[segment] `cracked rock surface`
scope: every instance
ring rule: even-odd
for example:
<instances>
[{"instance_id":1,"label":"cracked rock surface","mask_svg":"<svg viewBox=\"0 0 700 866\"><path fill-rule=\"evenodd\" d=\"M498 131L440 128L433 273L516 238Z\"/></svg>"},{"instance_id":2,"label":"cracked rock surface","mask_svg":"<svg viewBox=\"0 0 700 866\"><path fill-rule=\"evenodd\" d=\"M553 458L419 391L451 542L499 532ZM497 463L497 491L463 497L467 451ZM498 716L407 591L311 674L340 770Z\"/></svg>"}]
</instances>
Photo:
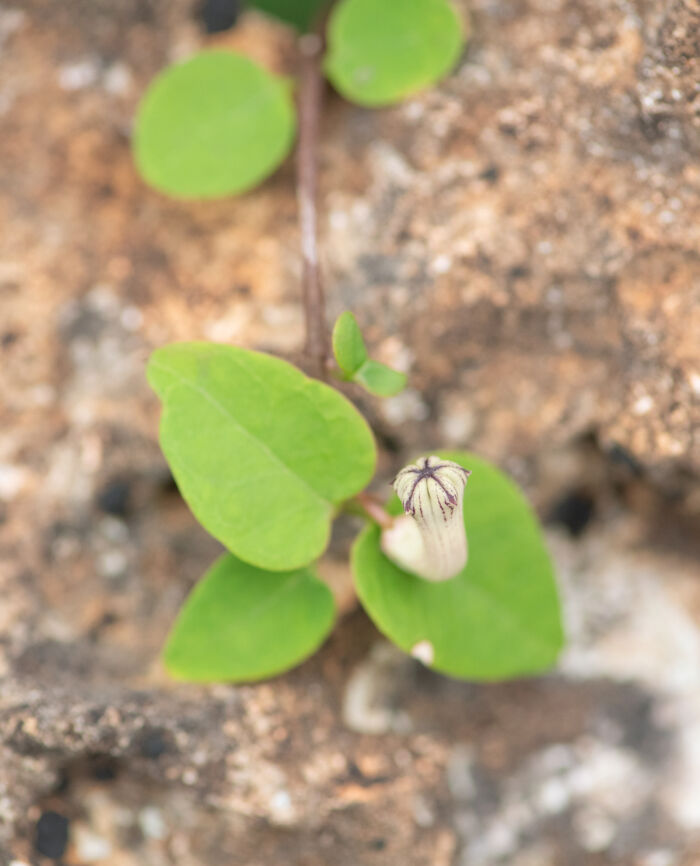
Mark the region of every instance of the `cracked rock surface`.
<instances>
[{"instance_id":1,"label":"cracked rock surface","mask_svg":"<svg viewBox=\"0 0 700 866\"><path fill-rule=\"evenodd\" d=\"M514 473L548 524L566 611L570 646L550 677L483 687L440 678L388 647L360 611L350 610L320 654L289 675L259 686L197 688L171 684L158 666L158 651L182 599L220 550L195 523L177 495L155 441L158 409L142 373L149 350L172 339L215 339L292 356L303 334L293 173L289 163L252 195L207 205L173 203L144 188L128 155L131 118L145 84L164 64L210 43L239 48L283 73L293 73L293 47L284 31L250 14L231 33L204 37L194 4L183 0L23 0L0 4L0 608L0 864L186 866L318 866L448 866L612 864L689 866L700 861L700 610L698 550L700 259L698 8L697 0L475 0L471 5L474 38L454 75L435 90L392 110L367 112L329 95L322 148L325 263L330 310L354 309L378 358L408 371L411 388L383 403L355 395L375 422L383 449L378 488L413 455L443 445L477 450ZM325 565L342 584L346 528Z\"/></svg>"}]
</instances>

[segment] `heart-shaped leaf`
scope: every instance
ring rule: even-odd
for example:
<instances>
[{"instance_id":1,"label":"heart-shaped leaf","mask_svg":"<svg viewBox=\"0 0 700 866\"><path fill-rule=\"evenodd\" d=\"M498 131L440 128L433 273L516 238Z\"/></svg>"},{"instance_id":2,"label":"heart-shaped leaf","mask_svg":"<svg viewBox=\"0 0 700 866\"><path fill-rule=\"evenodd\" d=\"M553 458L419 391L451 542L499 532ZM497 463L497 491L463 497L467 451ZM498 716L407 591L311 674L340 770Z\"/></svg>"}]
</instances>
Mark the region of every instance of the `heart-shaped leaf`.
<instances>
[{"instance_id":1,"label":"heart-shaped leaf","mask_svg":"<svg viewBox=\"0 0 700 866\"><path fill-rule=\"evenodd\" d=\"M380 528L369 526L356 541L353 552L353 570L359 597L377 626L397 645L439 671L460 678L476 680L497 680L544 671L554 663L563 643L559 601L551 563L536 518L516 485L494 466L470 453L443 452L440 456L459 463L472 471L465 495L464 511L470 557L463 571L454 578L437 584L415 577L393 564L380 550ZM390 511L400 514L402 505L394 498Z\"/></svg>"},{"instance_id":2,"label":"heart-shaped leaf","mask_svg":"<svg viewBox=\"0 0 700 866\"><path fill-rule=\"evenodd\" d=\"M147 91L139 107L134 136L134 148L136 163L145 180L158 190L182 198L212 198L241 192L253 187L274 171L290 150L295 133L295 113L287 83L275 77L246 57L231 51L204 51L184 62L171 66L158 75Z\"/></svg>"},{"instance_id":3,"label":"heart-shaped leaf","mask_svg":"<svg viewBox=\"0 0 700 866\"><path fill-rule=\"evenodd\" d=\"M224 555L195 587L185 603L169 636L164 653L164 662L170 674L179 679L201 682L227 681L239 682L263 679L287 670L312 654L320 645L332 627L334 616L334 603L331 591L306 568L287 572L267 572L245 563L230 555Z\"/></svg>"},{"instance_id":4,"label":"heart-shaped leaf","mask_svg":"<svg viewBox=\"0 0 700 866\"><path fill-rule=\"evenodd\" d=\"M309 378L291 364L271 356L226 345L193 342L166 346L153 353L148 368L148 379L164 404L160 433L161 446L184 498L201 524L239 558L268 570L285 570L307 564L325 550L335 506L364 488L373 475L376 457L374 439L364 419L350 403L333 388Z\"/></svg>"},{"instance_id":5,"label":"heart-shaped leaf","mask_svg":"<svg viewBox=\"0 0 700 866\"><path fill-rule=\"evenodd\" d=\"M378 106L394 103L435 83L450 71L458 59L464 40L464 29L455 9L448 0L341 0L333 9L328 28L328 52L326 60L326 73L340 93L350 100L366 106Z\"/></svg>"}]
</instances>

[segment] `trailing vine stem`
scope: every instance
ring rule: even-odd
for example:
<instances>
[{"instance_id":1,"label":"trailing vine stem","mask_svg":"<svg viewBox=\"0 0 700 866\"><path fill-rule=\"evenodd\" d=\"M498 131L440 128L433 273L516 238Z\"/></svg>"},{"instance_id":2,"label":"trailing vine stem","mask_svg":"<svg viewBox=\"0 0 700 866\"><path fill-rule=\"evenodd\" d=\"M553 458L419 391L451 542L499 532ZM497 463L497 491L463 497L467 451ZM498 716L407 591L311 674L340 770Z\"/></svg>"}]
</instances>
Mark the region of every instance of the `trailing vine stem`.
<instances>
[{"instance_id":1,"label":"trailing vine stem","mask_svg":"<svg viewBox=\"0 0 700 866\"><path fill-rule=\"evenodd\" d=\"M297 196L299 213L302 257L302 295L306 330L305 351L313 375L320 379L327 380L330 363L330 346L325 311L325 297L319 255L318 232L318 147L320 120L324 86L321 63L325 47L323 32L324 19L317 32L303 35L297 40L300 59L300 77L298 101L299 129L297 152ZM355 500L362 512L384 529L392 527L395 520L385 511L381 502L366 491L356 495Z\"/></svg>"},{"instance_id":2,"label":"trailing vine stem","mask_svg":"<svg viewBox=\"0 0 700 866\"><path fill-rule=\"evenodd\" d=\"M318 213L317 206L318 184L318 145L320 118L323 95L323 81L321 63L324 50L324 40L319 33L304 34L298 41L300 60L300 78L298 102L299 118L299 134L297 152L297 192L300 226L302 258L302 292L306 331L305 350L313 375L320 379L326 379L329 354L329 342L325 311L325 301L318 247Z\"/></svg>"}]
</instances>

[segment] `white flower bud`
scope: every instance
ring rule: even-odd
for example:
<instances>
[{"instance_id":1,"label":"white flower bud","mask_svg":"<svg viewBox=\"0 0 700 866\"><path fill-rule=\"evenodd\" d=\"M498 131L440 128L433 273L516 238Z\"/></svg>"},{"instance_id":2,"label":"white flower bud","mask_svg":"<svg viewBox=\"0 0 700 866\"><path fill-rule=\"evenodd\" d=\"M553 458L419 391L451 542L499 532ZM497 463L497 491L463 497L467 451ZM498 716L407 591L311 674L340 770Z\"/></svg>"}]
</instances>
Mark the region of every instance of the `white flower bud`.
<instances>
[{"instance_id":1,"label":"white flower bud","mask_svg":"<svg viewBox=\"0 0 700 866\"><path fill-rule=\"evenodd\" d=\"M404 570L431 581L443 581L456 576L467 563L467 542L463 516L463 495L470 472L458 464L435 456L429 456L401 470L394 481L394 488L403 505L405 516L397 518L392 528L384 530L381 543L383 552Z\"/></svg>"}]
</instances>

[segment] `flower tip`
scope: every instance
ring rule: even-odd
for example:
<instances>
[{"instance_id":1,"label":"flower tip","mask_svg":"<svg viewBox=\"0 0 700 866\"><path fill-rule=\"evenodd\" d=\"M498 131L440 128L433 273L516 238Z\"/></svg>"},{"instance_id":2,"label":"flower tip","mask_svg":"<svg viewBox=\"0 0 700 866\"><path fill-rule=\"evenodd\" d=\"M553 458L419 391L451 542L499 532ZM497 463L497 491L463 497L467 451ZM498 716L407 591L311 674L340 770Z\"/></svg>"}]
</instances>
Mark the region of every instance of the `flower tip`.
<instances>
[{"instance_id":1,"label":"flower tip","mask_svg":"<svg viewBox=\"0 0 700 866\"><path fill-rule=\"evenodd\" d=\"M454 462L433 455L423 458L401 470L394 480L393 486L402 503L405 513L419 519L426 519L426 508L433 512L438 508L444 520L460 505L465 487L471 471Z\"/></svg>"}]
</instances>

